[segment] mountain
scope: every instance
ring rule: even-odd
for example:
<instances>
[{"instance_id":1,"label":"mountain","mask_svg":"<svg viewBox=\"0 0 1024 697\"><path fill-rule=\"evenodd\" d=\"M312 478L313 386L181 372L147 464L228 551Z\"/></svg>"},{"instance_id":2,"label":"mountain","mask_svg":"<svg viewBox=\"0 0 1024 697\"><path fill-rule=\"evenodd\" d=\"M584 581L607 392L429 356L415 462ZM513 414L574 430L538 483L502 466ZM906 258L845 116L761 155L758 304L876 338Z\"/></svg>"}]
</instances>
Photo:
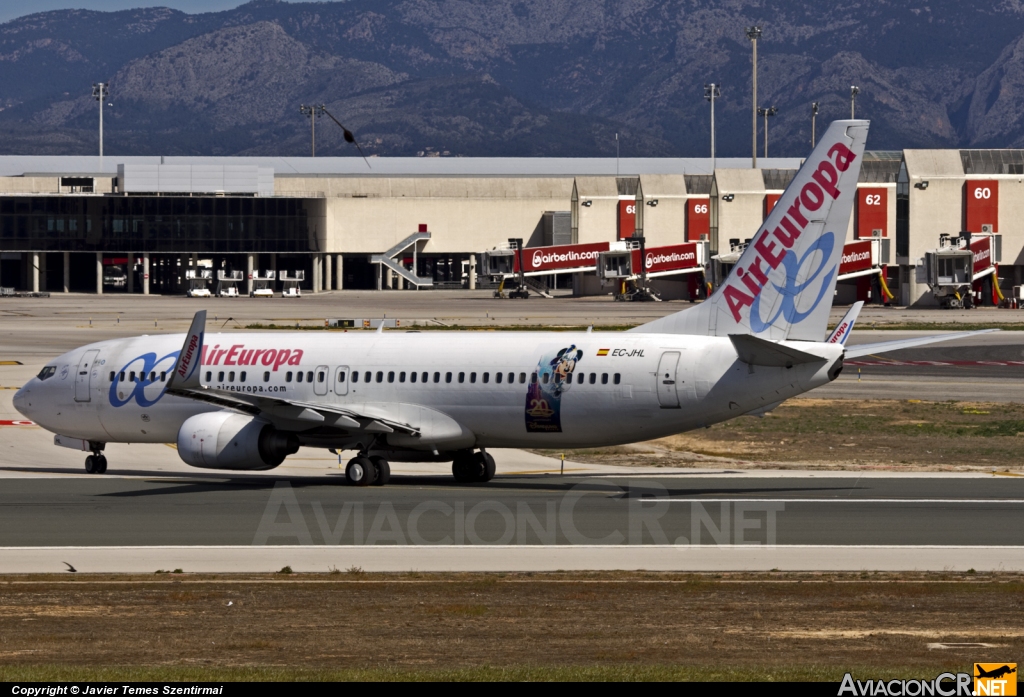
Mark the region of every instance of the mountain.
<instances>
[{"instance_id":1,"label":"mountain","mask_svg":"<svg viewBox=\"0 0 1024 697\"><path fill-rule=\"evenodd\" d=\"M769 155L803 156L810 145L810 102L820 101L819 127L850 114L850 85L860 86L855 112L874 121L870 147L1024 147L1024 1L976 4L945 0L874 0L870 3L829 0L357 0L300 4L257 0L228 11L191 15L164 8L103 12L71 10L33 14L0 25L0 154L89 154L96 151L97 104L90 96L92 82L109 81L111 93L105 115L105 149L111 154L307 154L310 121L299 113L299 104L322 103L356 133L368 154L478 156L608 156L619 132L622 156L702 156L708 153L709 111L703 85L713 81L724 86L715 110L719 155L744 156L750 153L751 47L743 28L757 24L764 30L758 45L759 103L779 108L769 125ZM318 155L354 154L332 121L317 121Z\"/></svg>"}]
</instances>

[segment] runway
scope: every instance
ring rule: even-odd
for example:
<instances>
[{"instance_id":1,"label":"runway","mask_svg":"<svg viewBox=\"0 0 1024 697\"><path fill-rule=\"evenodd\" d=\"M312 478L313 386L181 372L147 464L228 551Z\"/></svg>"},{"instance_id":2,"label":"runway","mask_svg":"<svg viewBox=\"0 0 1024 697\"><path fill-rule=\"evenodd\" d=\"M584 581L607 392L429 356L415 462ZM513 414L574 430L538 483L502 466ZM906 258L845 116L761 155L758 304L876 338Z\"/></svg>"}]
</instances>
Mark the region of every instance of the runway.
<instances>
[{"instance_id":1,"label":"runway","mask_svg":"<svg viewBox=\"0 0 1024 697\"><path fill-rule=\"evenodd\" d=\"M1024 479L990 475L915 475L632 469L568 462L562 477L559 462L517 450L498 453L499 477L487 485L456 486L443 466L396 466L392 486L357 489L341 485L342 474L331 454L305 448L273 472L235 476L189 469L167 446L109 445L110 474L99 478L83 474L81 453L52 446L52 436L35 427L18 425L8 389L0 393L0 572L63 571L65 560L82 571L154 571L159 568L210 571L326 570L354 565L369 570L458 570L649 569L686 570L773 569L1024 569ZM1000 333L852 361L838 381L808 394L812 397L1002 401L1020 401L1024 385L1024 337L1018 331ZM476 294L404 293L332 293L296 303L217 300L208 307L226 331L254 321L321 321L326 317L401 315L465 325L548 325L637 321L636 307L600 299L533 300L517 305ZM0 388L18 387L47 360L72 347L103 338L184 330L197 303L178 298L74 297L0 303L5 332L0 338ZM949 322L1017 320L1012 312L943 313L868 309L869 320ZM851 343L880 342L923 333L857 329ZM688 303L654 303L643 306L644 320L686 308Z\"/></svg>"}]
</instances>

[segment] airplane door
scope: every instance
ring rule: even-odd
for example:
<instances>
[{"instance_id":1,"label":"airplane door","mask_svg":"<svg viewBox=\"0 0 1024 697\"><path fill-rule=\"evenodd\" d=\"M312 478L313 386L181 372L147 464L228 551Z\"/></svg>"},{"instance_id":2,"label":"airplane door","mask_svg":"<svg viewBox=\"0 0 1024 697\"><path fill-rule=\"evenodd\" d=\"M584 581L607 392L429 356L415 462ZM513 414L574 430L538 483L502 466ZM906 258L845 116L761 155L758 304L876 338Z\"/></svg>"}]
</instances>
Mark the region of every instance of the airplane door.
<instances>
[{"instance_id":1,"label":"airplane door","mask_svg":"<svg viewBox=\"0 0 1024 697\"><path fill-rule=\"evenodd\" d=\"M314 394L323 396L327 394L328 386L329 370L328 366L318 366L314 374Z\"/></svg>"},{"instance_id":2,"label":"airplane door","mask_svg":"<svg viewBox=\"0 0 1024 697\"><path fill-rule=\"evenodd\" d=\"M659 362L657 377L657 390L660 406L664 408L680 408L680 403L677 390L677 368L681 352L671 351L663 353Z\"/></svg>"},{"instance_id":3,"label":"airplane door","mask_svg":"<svg viewBox=\"0 0 1024 697\"><path fill-rule=\"evenodd\" d=\"M90 396L91 378L93 371L95 360L100 350L90 350L85 353L80 362L77 370L75 384L75 402L90 402Z\"/></svg>"},{"instance_id":4,"label":"airplane door","mask_svg":"<svg viewBox=\"0 0 1024 697\"><path fill-rule=\"evenodd\" d=\"M348 366L339 366L335 368L335 375L334 390L337 395L347 395L348 391L349 375L349 370Z\"/></svg>"}]
</instances>

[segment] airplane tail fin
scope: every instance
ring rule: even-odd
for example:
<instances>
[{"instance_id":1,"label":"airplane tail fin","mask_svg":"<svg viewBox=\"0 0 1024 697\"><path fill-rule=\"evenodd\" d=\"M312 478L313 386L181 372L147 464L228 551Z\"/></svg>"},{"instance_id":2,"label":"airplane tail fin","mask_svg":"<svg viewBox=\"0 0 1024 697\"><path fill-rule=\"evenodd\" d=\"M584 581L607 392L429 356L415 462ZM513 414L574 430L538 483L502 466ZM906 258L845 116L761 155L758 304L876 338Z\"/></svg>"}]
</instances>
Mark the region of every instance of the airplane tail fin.
<instances>
[{"instance_id":1,"label":"airplane tail fin","mask_svg":"<svg viewBox=\"0 0 1024 697\"><path fill-rule=\"evenodd\" d=\"M857 301L850 309L839 322L833 331L826 340L826 343L837 343L841 345L845 344L852 331L854 325L864 304L864 301Z\"/></svg>"},{"instance_id":2,"label":"airplane tail fin","mask_svg":"<svg viewBox=\"0 0 1024 697\"><path fill-rule=\"evenodd\" d=\"M195 315L178 356L167 387L168 392L185 389L197 389L201 386L199 369L202 358L206 319L206 310L200 310Z\"/></svg>"},{"instance_id":3,"label":"airplane tail fin","mask_svg":"<svg viewBox=\"0 0 1024 697\"><path fill-rule=\"evenodd\" d=\"M867 120L842 120L833 122L743 253L730 274L708 300L698 306L632 329L636 332L711 335L750 334L770 340L803 340L820 342L825 331L852 209L869 126Z\"/></svg>"}]
</instances>

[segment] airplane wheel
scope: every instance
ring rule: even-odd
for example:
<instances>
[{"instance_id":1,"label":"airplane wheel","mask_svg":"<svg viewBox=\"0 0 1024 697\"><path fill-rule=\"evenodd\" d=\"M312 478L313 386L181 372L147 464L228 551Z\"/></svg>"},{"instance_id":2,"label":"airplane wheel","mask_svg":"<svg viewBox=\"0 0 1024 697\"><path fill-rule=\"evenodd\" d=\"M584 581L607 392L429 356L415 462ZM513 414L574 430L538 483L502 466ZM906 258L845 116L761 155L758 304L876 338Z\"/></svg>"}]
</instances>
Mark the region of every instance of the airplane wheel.
<instances>
[{"instance_id":1,"label":"airplane wheel","mask_svg":"<svg viewBox=\"0 0 1024 697\"><path fill-rule=\"evenodd\" d=\"M86 457L85 464L85 469L87 473L92 474L97 473L97 458L91 455Z\"/></svg>"},{"instance_id":2,"label":"airplane wheel","mask_svg":"<svg viewBox=\"0 0 1024 697\"><path fill-rule=\"evenodd\" d=\"M97 466L95 472L95 473L100 474L105 474L107 470L107 460L104 455L96 456L96 462Z\"/></svg>"},{"instance_id":3,"label":"airplane wheel","mask_svg":"<svg viewBox=\"0 0 1024 697\"><path fill-rule=\"evenodd\" d=\"M346 468L346 477L348 482L355 486L369 486L376 478L376 469L370 459L365 457L354 457L348 464Z\"/></svg>"},{"instance_id":4,"label":"airplane wheel","mask_svg":"<svg viewBox=\"0 0 1024 697\"><path fill-rule=\"evenodd\" d=\"M377 456L370 457L370 459L376 471L376 477L373 482L373 485L380 486L388 484L390 479L390 467L389 463L385 458Z\"/></svg>"},{"instance_id":5,"label":"airplane wheel","mask_svg":"<svg viewBox=\"0 0 1024 697\"><path fill-rule=\"evenodd\" d=\"M480 482L486 482L491 480L495 474L496 470L496 465L492 456L485 452L479 452L473 456L473 481Z\"/></svg>"},{"instance_id":6,"label":"airplane wheel","mask_svg":"<svg viewBox=\"0 0 1024 697\"><path fill-rule=\"evenodd\" d=\"M459 453L453 461L452 470L455 480L460 483L466 483L475 481L473 456L469 453Z\"/></svg>"}]
</instances>

